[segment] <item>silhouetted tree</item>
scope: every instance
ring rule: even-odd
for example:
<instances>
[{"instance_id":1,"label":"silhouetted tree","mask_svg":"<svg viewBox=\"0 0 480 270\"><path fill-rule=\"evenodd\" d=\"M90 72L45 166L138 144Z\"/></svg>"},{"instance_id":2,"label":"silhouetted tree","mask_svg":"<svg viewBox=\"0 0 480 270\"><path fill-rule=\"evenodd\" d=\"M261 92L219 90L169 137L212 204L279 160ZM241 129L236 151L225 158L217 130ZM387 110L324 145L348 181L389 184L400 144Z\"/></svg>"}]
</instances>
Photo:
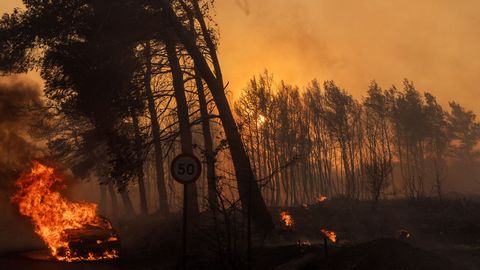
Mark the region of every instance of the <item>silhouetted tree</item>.
<instances>
[{"instance_id":1,"label":"silhouetted tree","mask_svg":"<svg viewBox=\"0 0 480 270\"><path fill-rule=\"evenodd\" d=\"M269 230L273 228L273 223L257 184L255 178L251 165L239 132L237 127L228 101L224 91L224 85L220 75L219 65L215 64L216 70L212 71L206 58L197 46L196 39L182 23L169 1L165 0L161 0L159 3L163 11L163 16L175 32L178 38L195 62L195 66L210 89L221 119L227 140L228 140L241 200L243 207L251 213L258 228L262 230ZM216 55L216 48L210 48L209 55ZM209 57L215 62L216 57ZM249 209L248 205L256 205Z\"/></svg>"},{"instance_id":2,"label":"silhouetted tree","mask_svg":"<svg viewBox=\"0 0 480 270\"><path fill-rule=\"evenodd\" d=\"M455 102L449 102L451 112L448 119L450 124L450 131L454 141L452 148L455 153L462 161L470 163L478 156L478 151L475 150L475 147L478 143L480 139L480 124L476 120L476 115L471 111L467 110L457 103Z\"/></svg>"},{"instance_id":3,"label":"silhouetted tree","mask_svg":"<svg viewBox=\"0 0 480 270\"><path fill-rule=\"evenodd\" d=\"M366 99L363 104L365 112L365 132L366 160L365 168L368 179L369 187L374 208L387 185L393 169L393 155L390 142L391 142L390 125L388 117L389 111L389 103L382 89L378 86L376 82L372 82L368 90Z\"/></svg>"}]
</instances>

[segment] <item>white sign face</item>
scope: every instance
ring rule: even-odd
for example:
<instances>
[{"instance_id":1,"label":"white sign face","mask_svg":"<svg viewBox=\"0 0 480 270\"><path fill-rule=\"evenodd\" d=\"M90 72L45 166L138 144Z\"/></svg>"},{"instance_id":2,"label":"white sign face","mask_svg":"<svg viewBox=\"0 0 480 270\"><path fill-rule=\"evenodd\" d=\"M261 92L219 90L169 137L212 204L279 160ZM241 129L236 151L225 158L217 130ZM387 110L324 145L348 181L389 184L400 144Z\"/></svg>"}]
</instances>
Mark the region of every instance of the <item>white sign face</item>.
<instances>
[{"instance_id":1,"label":"white sign face","mask_svg":"<svg viewBox=\"0 0 480 270\"><path fill-rule=\"evenodd\" d=\"M174 179L178 182L183 184L187 184L195 182L200 176L202 167L200 162L198 158L191 154L185 154L181 154L174 158L171 164L171 173Z\"/></svg>"}]
</instances>

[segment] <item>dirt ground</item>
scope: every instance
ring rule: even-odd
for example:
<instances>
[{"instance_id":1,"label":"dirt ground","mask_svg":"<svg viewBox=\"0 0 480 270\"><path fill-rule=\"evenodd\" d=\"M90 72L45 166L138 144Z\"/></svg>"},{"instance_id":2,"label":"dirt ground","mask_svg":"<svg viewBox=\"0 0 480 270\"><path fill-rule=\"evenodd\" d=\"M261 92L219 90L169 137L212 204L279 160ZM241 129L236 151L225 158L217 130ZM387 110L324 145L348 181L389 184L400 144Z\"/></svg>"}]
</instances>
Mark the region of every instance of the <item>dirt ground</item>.
<instances>
[{"instance_id":1,"label":"dirt ground","mask_svg":"<svg viewBox=\"0 0 480 270\"><path fill-rule=\"evenodd\" d=\"M333 200L306 207L294 207L286 210L290 213L294 220L294 225L289 229L285 229L283 238L291 241L297 238L301 241L308 240L313 243L321 243L322 235L318 230L325 229L336 231L338 238L337 243L331 245L329 258L322 257L317 251L315 258L307 260L304 267L299 269L469 269L473 270L480 269L480 205L477 199L455 199L440 201L431 199L418 201L396 200L381 202L376 209L372 210L371 204L367 202L351 202L343 200Z\"/></svg>"},{"instance_id":2,"label":"dirt ground","mask_svg":"<svg viewBox=\"0 0 480 270\"><path fill-rule=\"evenodd\" d=\"M381 202L374 211L370 203L333 199L319 204L277 209L271 209L278 228L272 233L261 239L255 238L251 264L253 269L320 269L396 270L404 269L415 270L444 269L475 270L480 269L480 203L475 200L458 199L445 201L431 200L414 201L400 200ZM122 248L121 259L114 261L75 263L61 263L32 257L31 250L39 247L0 251L0 269L47 269L51 270L78 269L122 270L127 269L175 269L178 263L180 231L179 222L167 221L153 215L142 219L115 222L122 239ZM189 269L227 269L224 262L218 262L218 257L212 256L206 246L205 235L191 242ZM321 229L335 231L338 237L336 243L328 242L328 257L325 252L324 239ZM295 221L292 227L284 226L279 215L280 211L287 211ZM194 227L193 234L204 233L199 229Z\"/></svg>"}]
</instances>

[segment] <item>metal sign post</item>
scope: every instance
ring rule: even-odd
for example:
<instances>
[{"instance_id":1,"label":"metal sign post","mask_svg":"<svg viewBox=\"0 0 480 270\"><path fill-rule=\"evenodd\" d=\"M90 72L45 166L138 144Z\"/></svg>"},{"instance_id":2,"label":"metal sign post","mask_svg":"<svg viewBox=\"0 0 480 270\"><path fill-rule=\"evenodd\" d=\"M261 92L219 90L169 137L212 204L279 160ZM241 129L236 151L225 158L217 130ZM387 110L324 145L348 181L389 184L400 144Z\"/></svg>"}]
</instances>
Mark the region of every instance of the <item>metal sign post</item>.
<instances>
[{"instance_id":1,"label":"metal sign post","mask_svg":"<svg viewBox=\"0 0 480 270\"><path fill-rule=\"evenodd\" d=\"M186 269L187 253L187 239L188 199L188 184L193 184L200 177L202 168L200 160L192 154L187 153L183 153L174 158L171 164L170 170L172 176L175 180L183 185L184 192L183 199L183 216L182 239L182 269Z\"/></svg>"}]
</instances>

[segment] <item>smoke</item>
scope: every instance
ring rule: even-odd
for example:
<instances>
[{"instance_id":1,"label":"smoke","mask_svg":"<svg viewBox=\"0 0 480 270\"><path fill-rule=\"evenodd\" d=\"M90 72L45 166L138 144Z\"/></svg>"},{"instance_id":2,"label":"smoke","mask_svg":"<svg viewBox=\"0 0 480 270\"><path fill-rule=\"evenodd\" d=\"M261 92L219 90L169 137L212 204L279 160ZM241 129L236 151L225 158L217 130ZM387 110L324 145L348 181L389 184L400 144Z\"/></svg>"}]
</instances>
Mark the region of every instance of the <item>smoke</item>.
<instances>
[{"instance_id":1,"label":"smoke","mask_svg":"<svg viewBox=\"0 0 480 270\"><path fill-rule=\"evenodd\" d=\"M7 78L0 79L0 154L0 160L1 168L8 168L12 170L21 169L25 164L29 162L36 153L37 147L33 143L28 133L30 125L35 121L35 110L41 102L41 93L39 85L21 79L17 77L11 77Z\"/></svg>"},{"instance_id":2,"label":"smoke","mask_svg":"<svg viewBox=\"0 0 480 270\"><path fill-rule=\"evenodd\" d=\"M230 89L238 94L252 76L261 72L266 68L278 78L303 87L311 79L334 80L358 98L364 95L371 80L376 79L384 88L393 84L400 85L404 77L413 80L419 89L435 94L444 106L448 101L455 100L476 112L480 112L477 101L480 97L477 89L480 79L477 74L480 69L479 22L476 12L480 7L480 2L471 0L459 1L437 0L413 1L395 0L391 1L377 0L367 1L345 0L300 0L296 1L278 0L248 1L249 13L244 13L235 0L216 1L217 22L220 28L220 58L226 81L230 81Z\"/></svg>"},{"instance_id":3,"label":"smoke","mask_svg":"<svg viewBox=\"0 0 480 270\"><path fill-rule=\"evenodd\" d=\"M41 154L40 148L29 135L30 126L35 123L37 112L36 108L41 104L41 90L39 85L29 81L23 76L15 76L13 77L0 77L0 210L2 217L0 224L0 250L6 250L17 249L29 246L39 246L40 244L31 227L28 220L20 218L17 210L10 202L10 197L14 188L14 183L20 172L29 167L32 159L38 158Z\"/></svg>"}]
</instances>

